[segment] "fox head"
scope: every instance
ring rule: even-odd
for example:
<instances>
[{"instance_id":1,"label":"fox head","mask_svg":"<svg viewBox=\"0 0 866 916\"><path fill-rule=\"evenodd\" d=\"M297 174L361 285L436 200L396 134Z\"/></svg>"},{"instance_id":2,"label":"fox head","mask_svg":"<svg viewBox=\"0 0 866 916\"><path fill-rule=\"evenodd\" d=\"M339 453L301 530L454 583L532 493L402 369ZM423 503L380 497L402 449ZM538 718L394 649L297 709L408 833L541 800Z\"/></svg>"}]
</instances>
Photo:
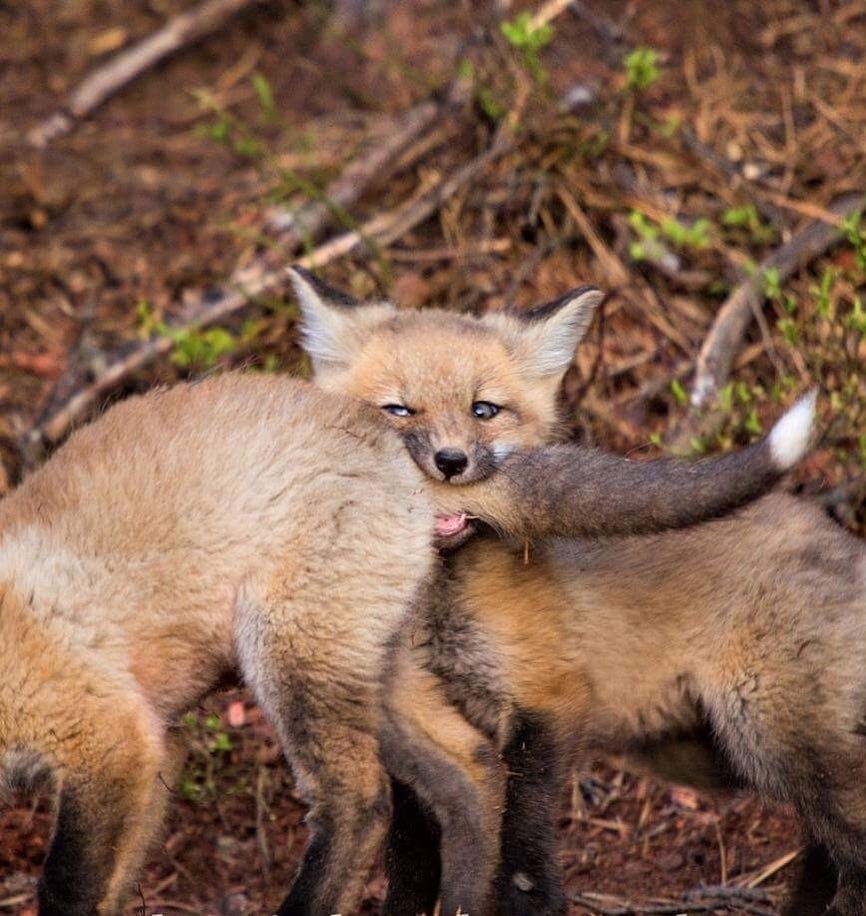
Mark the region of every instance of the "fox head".
<instances>
[{"instance_id":1,"label":"fox head","mask_svg":"<svg viewBox=\"0 0 866 916\"><path fill-rule=\"evenodd\" d=\"M302 342L312 361L316 381L323 388L355 396L380 408L402 437L415 462L430 477L456 484L472 483L489 477L514 447L536 445L550 440L556 430L558 393L563 376L603 294L592 286L579 287L557 300L523 313L493 313L477 317L438 310L404 311L387 302L361 303L321 282L302 268L293 268L292 278L303 315Z\"/></svg>"}]
</instances>

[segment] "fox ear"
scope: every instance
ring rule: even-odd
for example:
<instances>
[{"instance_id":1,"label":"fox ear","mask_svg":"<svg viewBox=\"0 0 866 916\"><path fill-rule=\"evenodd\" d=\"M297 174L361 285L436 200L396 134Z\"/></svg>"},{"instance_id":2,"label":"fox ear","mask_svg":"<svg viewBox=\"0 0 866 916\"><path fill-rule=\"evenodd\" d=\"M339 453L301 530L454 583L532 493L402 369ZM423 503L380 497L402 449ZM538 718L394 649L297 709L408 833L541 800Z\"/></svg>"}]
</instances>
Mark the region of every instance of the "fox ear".
<instances>
[{"instance_id":1,"label":"fox ear","mask_svg":"<svg viewBox=\"0 0 866 916\"><path fill-rule=\"evenodd\" d=\"M365 304L320 280L304 268L294 265L288 271L303 315L301 344L312 360L315 372L346 368L356 355L365 334L374 325L395 312L394 307L387 303Z\"/></svg>"},{"instance_id":2,"label":"fox ear","mask_svg":"<svg viewBox=\"0 0 866 916\"><path fill-rule=\"evenodd\" d=\"M517 315L517 354L526 367L526 371L537 377L545 377L563 374L570 366L574 357L575 349L586 333L596 308L605 296L600 290L591 286L581 286L554 300Z\"/></svg>"}]
</instances>

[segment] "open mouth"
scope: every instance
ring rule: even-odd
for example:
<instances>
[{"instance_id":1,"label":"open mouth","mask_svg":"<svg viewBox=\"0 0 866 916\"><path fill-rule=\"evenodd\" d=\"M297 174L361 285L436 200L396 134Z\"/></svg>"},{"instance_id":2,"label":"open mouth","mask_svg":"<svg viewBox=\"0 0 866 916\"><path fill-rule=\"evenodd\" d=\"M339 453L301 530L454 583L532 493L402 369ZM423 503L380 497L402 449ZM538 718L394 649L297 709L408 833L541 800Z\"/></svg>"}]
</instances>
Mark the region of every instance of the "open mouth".
<instances>
[{"instance_id":1,"label":"open mouth","mask_svg":"<svg viewBox=\"0 0 866 916\"><path fill-rule=\"evenodd\" d=\"M449 539L458 536L468 529L469 525L469 517L464 512L459 514L441 515L436 516L434 528L434 532L437 537L443 539Z\"/></svg>"}]
</instances>

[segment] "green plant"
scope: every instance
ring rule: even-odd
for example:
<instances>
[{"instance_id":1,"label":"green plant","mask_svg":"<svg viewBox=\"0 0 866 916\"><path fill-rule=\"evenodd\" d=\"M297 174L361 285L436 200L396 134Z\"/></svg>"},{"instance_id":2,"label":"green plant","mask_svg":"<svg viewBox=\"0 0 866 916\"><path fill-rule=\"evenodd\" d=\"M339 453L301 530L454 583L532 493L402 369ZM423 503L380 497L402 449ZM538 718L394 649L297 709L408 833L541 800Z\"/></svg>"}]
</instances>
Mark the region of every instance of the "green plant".
<instances>
[{"instance_id":1,"label":"green plant","mask_svg":"<svg viewBox=\"0 0 866 916\"><path fill-rule=\"evenodd\" d=\"M252 78L252 85L257 97L262 112L267 119L271 120L275 118L276 114L276 110L273 91L269 81L261 73L256 73Z\"/></svg>"},{"instance_id":2,"label":"green plant","mask_svg":"<svg viewBox=\"0 0 866 916\"><path fill-rule=\"evenodd\" d=\"M240 118L218 102L208 92L195 92L194 97L199 105L213 116L213 120L208 124L199 125L197 129L200 135L224 146L245 159L258 159L265 154L264 144L256 137L250 127ZM273 99L270 95L270 84L263 77L257 85L254 77L253 85L263 109L268 100L273 106Z\"/></svg>"},{"instance_id":3,"label":"green plant","mask_svg":"<svg viewBox=\"0 0 866 916\"><path fill-rule=\"evenodd\" d=\"M656 50L646 47L639 47L630 52L625 58L626 81L628 88L639 91L645 90L652 86L659 78L660 72L657 65L658 57Z\"/></svg>"},{"instance_id":4,"label":"green plant","mask_svg":"<svg viewBox=\"0 0 866 916\"><path fill-rule=\"evenodd\" d=\"M842 229L846 239L851 245L854 251L857 267L862 272L866 271L866 231L862 228L863 216L862 211L857 211L842 221Z\"/></svg>"},{"instance_id":5,"label":"green plant","mask_svg":"<svg viewBox=\"0 0 866 916\"><path fill-rule=\"evenodd\" d=\"M146 300L142 300L136 305L140 331L144 337L159 336L169 338L173 344L171 358L175 365L185 369L209 369L223 356L237 349L238 341L230 331L221 327L214 327L205 329L193 328L177 328L167 324L164 320L156 318Z\"/></svg>"},{"instance_id":6,"label":"green plant","mask_svg":"<svg viewBox=\"0 0 866 916\"><path fill-rule=\"evenodd\" d=\"M533 17L528 11L520 12L513 20L501 22L500 28L503 35L510 45L519 51L526 66L536 79L544 79L546 75L540 57L540 52L552 39L554 35L554 28L549 24L544 24L537 27L533 26Z\"/></svg>"},{"instance_id":7,"label":"green plant","mask_svg":"<svg viewBox=\"0 0 866 916\"><path fill-rule=\"evenodd\" d=\"M219 716L212 714L202 718L197 713L189 713L181 719L190 753L178 786L180 794L186 799L199 803L204 803L212 800L217 796L216 777L233 747L230 735L223 727Z\"/></svg>"},{"instance_id":8,"label":"green plant","mask_svg":"<svg viewBox=\"0 0 866 916\"><path fill-rule=\"evenodd\" d=\"M780 306L788 316L795 316L798 304L796 298L782 290L780 273L776 267L764 269L759 278L759 287L764 297Z\"/></svg>"},{"instance_id":9,"label":"green plant","mask_svg":"<svg viewBox=\"0 0 866 916\"><path fill-rule=\"evenodd\" d=\"M226 329L219 327L204 329L168 329L167 333L173 342L172 361L181 368L211 368L220 357L234 351L237 344L235 337Z\"/></svg>"},{"instance_id":10,"label":"green plant","mask_svg":"<svg viewBox=\"0 0 866 916\"><path fill-rule=\"evenodd\" d=\"M835 312L831 295L831 291L834 283L839 273L834 269L828 266L823 272L819 284L810 286L810 291L816 298L816 306L820 317L827 319L832 317Z\"/></svg>"},{"instance_id":11,"label":"green plant","mask_svg":"<svg viewBox=\"0 0 866 916\"><path fill-rule=\"evenodd\" d=\"M773 240L775 233L773 229L762 221L755 205L750 203L743 206L729 208L723 211L721 219L722 225L731 229L737 229L745 231L748 235L750 240L756 244L766 244Z\"/></svg>"},{"instance_id":12,"label":"green plant","mask_svg":"<svg viewBox=\"0 0 866 916\"><path fill-rule=\"evenodd\" d=\"M489 87L483 86L479 86L476 90L475 97L482 112L488 119L494 123L500 121L505 114L507 110L505 106L496 100L493 92Z\"/></svg>"},{"instance_id":13,"label":"green plant","mask_svg":"<svg viewBox=\"0 0 866 916\"><path fill-rule=\"evenodd\" d=\"M655 224L638 211L632 211L629 215L629 224L637 236L637 240L631 243L629 250L632 258L637 261L645 260L658 263L668 252L663 241L667 241L680 248L704 249L710 245L710 221L705 218L700 218L690 225L684 224L673 218L666 218L659 224Z\"/></svg>"},{"instance_id":14,"label":"green plant","mask_svg":"<svg viewBox=\"0 0 866 916\"><path fill-rule=\"evenodd\" d=\"M666 218L660 225L662 234L676 245L683 247L701 249L708 247L710 243L709 231L711 222L707 219L702 217L690 225L683 224L672 218Z\"/></svg>"}]
</instances>

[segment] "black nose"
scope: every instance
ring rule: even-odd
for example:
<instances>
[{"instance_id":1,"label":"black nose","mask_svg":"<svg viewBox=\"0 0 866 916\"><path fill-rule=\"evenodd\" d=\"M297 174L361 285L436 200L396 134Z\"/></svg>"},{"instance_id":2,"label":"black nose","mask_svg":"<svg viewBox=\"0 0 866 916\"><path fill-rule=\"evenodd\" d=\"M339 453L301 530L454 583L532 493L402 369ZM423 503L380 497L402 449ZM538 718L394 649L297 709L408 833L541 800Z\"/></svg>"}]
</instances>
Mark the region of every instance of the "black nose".
<instances>
[{"instance_id":1,"label":"black nose","mask_svg":"<svg viewBox=\"0 0 866 916\"><path fill-rule=\"evenodd\" d=\"M464 471L468 464L468 459L466 454L462 450L451 448L443 448L435 453L434 458L434 462L436 466L443 474L447 480L454 476L458 475Z\"/></svg>"}]
</instances>

